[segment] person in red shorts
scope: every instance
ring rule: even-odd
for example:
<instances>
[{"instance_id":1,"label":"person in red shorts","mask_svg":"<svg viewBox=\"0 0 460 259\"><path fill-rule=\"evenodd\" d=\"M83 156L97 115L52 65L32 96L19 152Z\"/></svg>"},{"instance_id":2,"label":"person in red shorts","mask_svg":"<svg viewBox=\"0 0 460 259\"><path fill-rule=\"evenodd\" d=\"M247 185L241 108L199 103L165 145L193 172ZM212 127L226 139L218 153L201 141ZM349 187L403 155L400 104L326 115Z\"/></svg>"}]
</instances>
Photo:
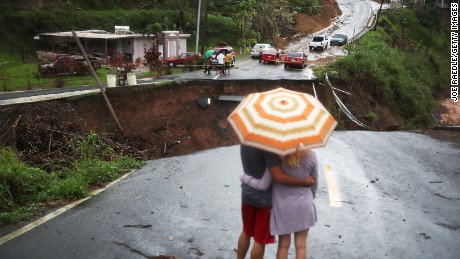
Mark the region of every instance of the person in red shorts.
<instances>
[{"instance_id":1,"label":"person in red shorts","mask_svg":"<svg viewBox=\"0 0 460 259\"><path fill-rule=\"evenodd\" d=\"M271 187L264 191L257 190L243 183L241 186L242 190L242 213L243 229L238 240L237 259L244 259L250 247L251 237L255 240L250 255L251 259L263 258L266 244L274 243L274 236L270 234L270 213L272 202L272 189ZM281 166L281 161L279 156L275 154L245 145L240 145L240 152L244 173L258 179L262 178L266 168L268 168L273 180L282 184L297 186L303 186L307 187L312 185L311 179L301 179L293 177L283 172Z\"/></svg>"}]
</instances>

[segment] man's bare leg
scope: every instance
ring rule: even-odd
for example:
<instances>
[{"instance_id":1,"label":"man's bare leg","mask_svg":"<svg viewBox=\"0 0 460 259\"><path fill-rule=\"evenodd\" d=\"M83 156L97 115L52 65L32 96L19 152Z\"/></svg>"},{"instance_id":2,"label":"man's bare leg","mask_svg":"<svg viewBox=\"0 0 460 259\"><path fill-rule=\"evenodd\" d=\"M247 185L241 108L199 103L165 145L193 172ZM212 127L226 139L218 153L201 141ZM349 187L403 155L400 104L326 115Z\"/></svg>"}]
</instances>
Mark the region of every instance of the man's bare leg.
<instances>
[{"instance_id":1,"label":"man's bare leg","mask_svg":"<svg viewBox=\"0 0 460 259\"><path fill-rule=\"evenodd\" d=\"M243 259L245 258L250 245L250 238L247 234L242 231L239 238L238 242L237 255L237 259Z\"/></svg>"},{"instance_id":2,"label":"man's bare leg","mask_svg":"<svg viewBox=\"0 0 460 259\"><path fill-rule=\"evenodd\" d=\"M254 244L251 251L251 259L263 259L265 250L265 244L260 243L256 241L254 241Z\"/></svg>"}]
</instances>

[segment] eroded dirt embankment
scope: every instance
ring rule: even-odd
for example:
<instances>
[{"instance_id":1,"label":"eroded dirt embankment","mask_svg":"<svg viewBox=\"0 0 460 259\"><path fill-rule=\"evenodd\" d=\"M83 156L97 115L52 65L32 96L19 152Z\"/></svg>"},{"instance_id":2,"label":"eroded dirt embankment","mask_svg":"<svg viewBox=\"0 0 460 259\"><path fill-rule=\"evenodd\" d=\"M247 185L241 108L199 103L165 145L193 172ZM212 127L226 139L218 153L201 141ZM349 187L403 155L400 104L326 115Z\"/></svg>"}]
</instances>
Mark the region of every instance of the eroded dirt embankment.
<instances>
[{"instance_id":1,"label":"eroded dirt embankment","mask_svg":"<svg viewBox=\"0 0 460 259\"><path fill-rule=\"evenodd\" d=\"M30 164L39 165L49 168L57 163L68 164L75 159L69 148L72 139L75 135L80 136L92 131L101 136L118 154L127 154L142 159L149 159L186 154L206 149L239 144L238 139L226 119L239 103L234 101L220 101L218 96L245 96L250 93L265 91L280 87L313 94L313 82L281 80L213 81L177 82L162 86L148 85L112 88L107 91L107 95L123 129L123 134L119 133L117 125L100 94L95 94L56 100L6 106L0 106L0 143L13 146L23 155L22 159ZM340 98L359 120L380 130L398 130L403 121L390 112L389 108L366 96L350 95L337 91ZM315 84L318 98L328 109L339 122L338 130L361 130L362 128L353 123L337 108L330 89L323 85ZM210 98L210 106L204 107L197 102L198 98ZM370 110L375 111L376 118L367 116Z\"/></svg>"},{"instance_id":2,"label":"eroded dirt embankment","mask_svg":"<svg viewBox=\"0 0 460 259\"><path fill-rule=\"evenodd\" d=\"M13 145L24 154L24 159L34 164L41 164L58 160L71 160L68 153L69 141L72 134L82 135L91 131L105 137L107 142L120 154L130 154L142 159L149 159L167 156L175 156L212 148L237 144L238 140L226 119L239 103L237 102L217 100L221 95L244 96L250 93L270 90L280 86L289 89L313 94L312 82L283 80L277 81L249 80L247 81L210 81L178 82L165 86L148 85L128 87L110 88L106 93L123 128L123 134L119 134L117 126L100 94L26 104L22 104L0 107L0 141L5 144ZM338 129L357 129L357 126L346 120L341 120L329 88L316 84L317 97L340 121ZM206 107L201 106L196 100L208 96L212 103ZM374 122L374 126L381 127L386 121Z\"/></svg>"}]
</instances>

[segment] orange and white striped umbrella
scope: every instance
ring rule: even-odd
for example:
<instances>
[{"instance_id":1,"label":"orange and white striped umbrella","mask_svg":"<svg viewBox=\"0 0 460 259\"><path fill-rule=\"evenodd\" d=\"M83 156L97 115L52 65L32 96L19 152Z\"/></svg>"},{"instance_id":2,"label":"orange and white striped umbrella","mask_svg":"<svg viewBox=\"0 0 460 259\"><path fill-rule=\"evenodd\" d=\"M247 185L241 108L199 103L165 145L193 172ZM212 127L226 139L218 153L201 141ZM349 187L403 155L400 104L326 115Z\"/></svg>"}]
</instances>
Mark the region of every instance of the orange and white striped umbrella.
<instances>
[{"instance_id":1,"label":"orange and white striped umbrella","mask_svg":"<svg viewBox=\"0 0 460 259\"><path fill-rule=\"evenodd\" d=\"M337 124L336 120L332 116L324 107L318 99L311 95L281 88L277 88L266 92L254 93L248 95L229 116L228 120L238 136L242 144L248 145L275 153L281 155L285 155L294 152L299 146L303 145L302 149L310 149L325 146L330 136Z\"/></svg>"}]
</instances>

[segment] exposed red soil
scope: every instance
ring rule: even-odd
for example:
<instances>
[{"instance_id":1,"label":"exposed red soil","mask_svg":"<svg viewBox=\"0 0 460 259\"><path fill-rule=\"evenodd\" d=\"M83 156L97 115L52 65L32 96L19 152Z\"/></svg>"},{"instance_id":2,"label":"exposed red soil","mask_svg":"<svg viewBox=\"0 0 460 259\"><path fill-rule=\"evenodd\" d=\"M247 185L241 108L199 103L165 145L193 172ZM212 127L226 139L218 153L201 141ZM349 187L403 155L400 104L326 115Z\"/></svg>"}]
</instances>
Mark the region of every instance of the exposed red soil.
<instances>
[{"instance_id":1,"label":"exposed red soil","mask_svg":"<svg viewBox=\"0 0 460 259\"><path fill-rule=\"evenodd\" d=\"M337 17L341 15L341 11L336 1L334 0L321 0L321 4L325 7L324 8L321 14L315 16L311 16L306 14L300 13L296 15L295 20L296 21L295 30L299 33L305 35L311 34L321 30L329 26L332 20Z\"/></svg>"},{"instance_id":2,"label":"exposed red soil","mask_svg":"<svg viewBox=\"0 0 460 259\"><path fill-rule=\"evenodd\" d=\"M312 16L304 13L300 13L296 14L294 18L295 22L294 29L297 34L284 38L280 38L274 39L273 43L275 47L284 49L290 42L298 40L298 38L320 31L330 26L333 19L341 15L341 11L336 1L334 0L321 0L321 4L324 6L323 10L321 14Z\"/></svg>"},{"instance_id":3,"label":"exposed red soil","mask_svg":"<svg viewBox=\"0 0 460 259\"><path fill-rule=\"evenodd\" d=\"M440 124L445 125L460 125L460 102L454 102L454 100L450 99L446 99L441 101L441 106L444 108L445 112L440 115Z\"/></svg>"}]
</instances>

